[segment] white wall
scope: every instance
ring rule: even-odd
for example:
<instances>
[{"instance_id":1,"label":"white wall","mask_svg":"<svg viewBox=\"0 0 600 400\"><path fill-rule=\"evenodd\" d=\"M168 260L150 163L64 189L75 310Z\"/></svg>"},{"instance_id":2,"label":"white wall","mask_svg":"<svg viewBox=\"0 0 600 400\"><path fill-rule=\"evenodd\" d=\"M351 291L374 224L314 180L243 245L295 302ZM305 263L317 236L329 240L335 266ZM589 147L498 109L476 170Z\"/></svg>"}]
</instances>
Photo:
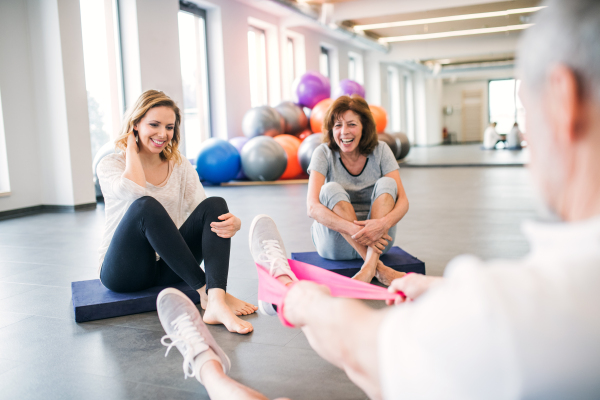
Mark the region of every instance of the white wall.
<instances>
[{"instance_id":1,"label":"white wall","mask_svg":"<svg viewBox=\"0 0 600 400\"><path fill-rule=\"evenodd\" d=\"M39 154L37 130L34 107L35 103L29 29L29 19L27 2L23 1L0 2L0 73L0 89L2 96L2 110L3 114L11 195L7 197L0 198L0 211L35 206L41 204L41 193L40 182L41 166Z\"/></svg>"},{"instance_id":2,"label":"white wall","mask_svg":"<svg viewBox=\"0 0 600 400\"><path fill-rule=\"evenodd\" d=\"M0 70L0 86L3 98L3 109L11 195L0 199L0 211L42 205L76 206L96 202L92 180L91 153L83 61L80 17L78 0L30 0L26 2L0 2Z\"/></svg>"}]
</instances>

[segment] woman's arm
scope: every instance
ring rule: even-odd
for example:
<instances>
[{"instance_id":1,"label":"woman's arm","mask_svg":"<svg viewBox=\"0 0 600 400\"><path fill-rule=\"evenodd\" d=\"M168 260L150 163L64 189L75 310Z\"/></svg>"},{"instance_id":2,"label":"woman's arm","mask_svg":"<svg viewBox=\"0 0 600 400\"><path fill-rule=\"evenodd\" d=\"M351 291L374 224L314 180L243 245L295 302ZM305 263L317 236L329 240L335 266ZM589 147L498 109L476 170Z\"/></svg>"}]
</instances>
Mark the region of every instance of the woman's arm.
<instances>
[{"instance_id":1,"label":"woman's arm","mask_svg":"<svg viewBox=\"0 0 600 400\"><path fill-rule=\"evenodd\" d=\"M409 207L408 200L400 178L399 170L397 169L385 175L385 177L390 177L396 181L398 194L396 202L393 209L386 215L379 219L374 219L363 221L356 221L353 223L363 228L360 231L353 235L353 239L359 243L367 246L376 241L389 231L388 230L399 222L407 212Z\"/></svg>"},{"instance_id":2,"label":"woman's arm","mask_svg":"<svg viewBox=\"0 0 600 400\"><path fill-rule=\"evenodd\" d=\"M138 154L139 150L133 130L129 135L127 139L127 145L125 153L126 163L125 171L123 173L122 177L128 179L133 182L142 187L146 188L146 183L145 174Z\"/></svg>"},{"instance_id":3,"label":"woman's arm","mask_svg":"<svg viewBox=\"0 0 600 400\"><path fill-rule=\"evenodd\" d=\"M307 203L307 210L308 216L328 228L343 234L353 235L362 229L350 221L344 219L336 214L320 202L319 197L321 189L325 182L325 175L313 170L310 174L308 186Z\"/></svg>"}]
</instances>

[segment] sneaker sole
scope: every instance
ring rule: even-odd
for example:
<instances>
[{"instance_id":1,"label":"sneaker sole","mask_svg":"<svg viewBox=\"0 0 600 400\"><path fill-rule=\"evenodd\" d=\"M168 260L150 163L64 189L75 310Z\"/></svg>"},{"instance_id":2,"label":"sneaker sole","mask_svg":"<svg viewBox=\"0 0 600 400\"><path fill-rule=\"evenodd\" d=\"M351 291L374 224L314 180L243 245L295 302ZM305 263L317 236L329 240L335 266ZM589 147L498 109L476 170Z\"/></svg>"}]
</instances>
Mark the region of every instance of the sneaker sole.
<instances>
[{"instance_id":1,"label":"sneaker sole","mask_svg":"<svg viewBox=\"0 0 600 400\"><path fill-rule=\"evenodd\" d=\"M276 311L271 303L265 302L261 300L258 301L259 312L260 314L268 316L277 316L277 311Z\"/></svg>"},{"instance_id":2,"label":"sneaker sole","mask_svg":"<svg viewBox=\"0 0 600 400\"><path fill-rule=\"evenodd\" d=\"M226 375L231 368L231 361L227 355L220 347L215 340L215 344L217 348L213 349L217 355L217 356L221 358L223 370ZM182 295L192 306L196 307L196 306L189 297L179 290L174 288L167 288L162 290L159 294L157 298L157 314L158 312L158 304L160 300L163 297L168 294ZM165 328L159 314L159 320L166 332Z\"/></svg>"},{"instance_id":3,"label":"sneaker sole","mask_svg":"<svg viewBox=\"0 0 600 400\"><path fill-rule=\"evenodd\" d=\"M252 253L252 238L254 229L258 221L262 218L267 218L274 222L274 220L269 216L265 214L258 214L253 220L250 227L249 232L250 230L249 241L249 247Z\"/></svg>"}]
</instances>

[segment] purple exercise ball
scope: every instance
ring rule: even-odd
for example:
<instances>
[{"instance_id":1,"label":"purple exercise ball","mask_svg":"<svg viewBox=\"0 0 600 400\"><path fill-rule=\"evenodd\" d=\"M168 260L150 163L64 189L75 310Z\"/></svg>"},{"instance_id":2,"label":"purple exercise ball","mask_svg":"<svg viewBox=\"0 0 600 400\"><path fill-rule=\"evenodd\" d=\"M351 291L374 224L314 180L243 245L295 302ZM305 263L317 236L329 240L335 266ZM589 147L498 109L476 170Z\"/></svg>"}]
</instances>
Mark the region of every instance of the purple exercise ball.
<instances>
[{"instance_id":1,"label":"purple exercise ball","mask_svg":"<svg viewBox=\"0 0 600 400\"><path fill-rule=\"evenodd\" d=\"M314 71L309 71L304 74L294 82L294 91L296 98L295 102L311 109L319 102L324 99L329 98L331 93L331 88L329 79L318 72Z\"/></svg>"},{"instance_id":2,"label":"purple exercise ball","mask_svg":"<svg viewBox=\"0 0 600 400\"><path fill-rule=\"evenodd\" d=\"M332 98L337 98L344 95L351 96L355 93L364 99L365 97L365 91L363 86L359 83L349 79L345 79L340 82L336 89L335 94Z\"/></svg>"},{"instance_id":3,"label":"purple exercise ball","mask_svg":"<svg viewBox=\"0 0 600 400\"><path fill-rule=\"evenodd\" d=\"M240 136L229 139L229 143L233 145L240 154L244 145L249 141L249 138L244 136ZM234 179L236 180L240 180L247 179L246 175L244 173L242 168L240 168L240 172L238 174Z\"/></svg>"}]
</instances>

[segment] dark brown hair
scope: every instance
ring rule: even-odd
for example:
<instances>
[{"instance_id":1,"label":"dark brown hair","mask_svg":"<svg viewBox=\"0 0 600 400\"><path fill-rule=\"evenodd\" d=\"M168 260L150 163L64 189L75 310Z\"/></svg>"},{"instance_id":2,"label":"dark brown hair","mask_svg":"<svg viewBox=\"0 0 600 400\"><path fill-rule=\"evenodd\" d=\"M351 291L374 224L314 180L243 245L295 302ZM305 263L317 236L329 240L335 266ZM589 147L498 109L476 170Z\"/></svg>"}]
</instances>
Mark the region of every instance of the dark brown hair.
<instances>
[{"instance_id":1,"label":"dark brown hair","mask_svg":"<svg viewBox=\"0 0 600 400\"><path fill-rule=\"evenodd\" d=\"M323 142L327 144L332 151L339 151L339 147L333 137L333 128L335 124L341 117L344 113L350 110L359 115L362 126L362 135L358 147L359 152L364 155L370 155L378 144L378 139L376 130L376 126L371 111L367 103L363 98L357 95L352 95L352 97L346 96L342 96L335 100L326 113L323 124L323 132L327 134L323 138Z\"/></svg>"}]
</instances>

